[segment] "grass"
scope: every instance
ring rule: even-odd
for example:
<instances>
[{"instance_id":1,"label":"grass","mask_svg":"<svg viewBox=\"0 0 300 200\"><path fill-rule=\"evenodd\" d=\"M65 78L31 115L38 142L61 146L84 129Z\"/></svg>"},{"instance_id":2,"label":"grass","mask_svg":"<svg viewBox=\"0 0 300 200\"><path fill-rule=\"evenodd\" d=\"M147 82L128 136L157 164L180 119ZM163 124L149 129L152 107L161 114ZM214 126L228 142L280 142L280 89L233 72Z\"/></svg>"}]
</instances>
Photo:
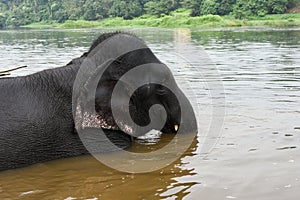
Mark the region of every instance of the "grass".
<instances>
[{"instance_id":1,"label":"grass","mask_svg":"<svg viewBox=\"0 0 300 200\"><path fill-rule=\"evenodd\" d=\"M23 27L29 28L32 29L48 29L55 28L59 28L60 24L59 23L51 22L39 22L37 23L32 23L28 25L22 26Z\"/></svg>"},{"instance_id":2,"label":"grass","mask_svg":"<svg viewBox=\"0 0 300 200\"><path fill-rule=\"evenodd\" d=\"M246 24L250 26L277 26L281 27L292 26L300 26L300 13L296 13L294 14L279 14L267 15L263 17L253 17L246 21Z\"/></svg>"},{"instance_id":3,"label":"grass","mask_svg":"<svg viewBox=\"0 0 300 200\"><path fill-rule=\"evenodd\" d=\"M36 23L24 26L28 28L60 28L64 29L69 28L91 28L114 27L153 27L176 28L203 28L226 27L253 26L275 26L279 27L296 26L300 26L300 13L291 14L287 14L267 15L263 17L252 17L248 19L242 20L235 19L233 16L225 16L221 17L217 15L210 15L194 17L189 16L189 11L180 9L173 12L169 15L165 15L160 17L145 15L139 17L131 20L125 20L122 18L110 18L99 21L91 21L79 20L73 21L69 20L61 24L53 22L46 22Z\"/></svg>"}]
</instances>

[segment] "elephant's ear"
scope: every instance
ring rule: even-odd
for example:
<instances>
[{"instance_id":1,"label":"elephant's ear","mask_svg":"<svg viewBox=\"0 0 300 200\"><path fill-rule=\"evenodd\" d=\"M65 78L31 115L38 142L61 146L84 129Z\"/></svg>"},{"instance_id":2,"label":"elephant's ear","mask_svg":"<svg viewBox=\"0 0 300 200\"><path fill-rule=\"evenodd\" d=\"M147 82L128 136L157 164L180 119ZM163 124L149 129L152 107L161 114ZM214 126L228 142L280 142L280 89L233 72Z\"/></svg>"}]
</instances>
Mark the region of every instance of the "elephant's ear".
<instances>
[{"instance_id":1,"label":"elephant's ear","mask_svg":"<svg viewBox=\"0 0 300 200\"><path fill-rule=\"evenodd\" d=\"M119 80L120 81L110 80L100 81L97 87L96 94L96 100L99 99L99 104L108 103L110 106L111 97L112 99L112 95L113 91L115 93L114 96L119 99L121 99L125 97L129 97L129 95L133 92L128 84L123 81ZM120 90L121 87L121 91L119 90L117 91L119 92L114 91L116 85L117 83Z\"/></svg>"},{"instance_id":2,"label":"elephant's ear","mask_svg":"<svg viewBox=\"0 0 300 200\"><path fill-rule=\"evenodd\" d=\"M94 113L95 103L93 100L95 100L95 95L99 82L100 79L102 79L105 68L110 65L113 61L114 60L108 60L105 62L100 66L89 71L85 69L89 69L88 66L93 66L94 62L90 59L88 58L83 61L82 65L87 67L80 69L82 71L78 72L81 76L77 76L78 81L74 84L73 89L73 98L72 102L73 108L73 113L74 119L80 123L82 121L84 112L87 111L93 114Z\"/></svg>"}]
</instances>

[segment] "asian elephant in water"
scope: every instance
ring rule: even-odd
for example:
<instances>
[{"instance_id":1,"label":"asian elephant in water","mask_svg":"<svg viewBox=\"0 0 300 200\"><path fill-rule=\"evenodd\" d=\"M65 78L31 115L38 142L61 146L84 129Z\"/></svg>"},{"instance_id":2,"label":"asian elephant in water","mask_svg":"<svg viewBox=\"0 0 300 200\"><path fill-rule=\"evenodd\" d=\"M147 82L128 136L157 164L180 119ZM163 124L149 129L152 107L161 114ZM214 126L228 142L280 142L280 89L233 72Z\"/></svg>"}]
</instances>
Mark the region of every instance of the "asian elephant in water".
<instances>
[{"instance_id":1,"label":"asian elephant in water","mask_svg":"<svg viewBox=\"0 0 300 200\"><path fill-rule=\"evenodd\" d=\"M0 170L4 170L27 166L35 163L68 157L89 154L78 135L77 129L103 129L107 137L117 146L124 149L129 147L137 130L125 120L117 123L113 116L111 100L114 88L124 74L138 66L149 64L159 64L160 68L151 68L127 81L123 81L120 87L122 92L115 94L117 98L115 112L122 113L129 112L132 121L139 126L143 127L148 125L152 119L165 120L162 127L156 127L155 123L147 128L144 132L153 129L158 129L165 133L176 133L180 127L185 132L196 132L197 128L195 116L191 104L177 85L168 67L162 63L157 58L142 40L131 34L116 32L103 34L93 43L88 52L84 53L81 57L74 59L64 67L50 69L26 76L0 78ZM93 102L94 114L90 114L88 109L78 114L78 108L71 103L74 96L74 88L81 89L80 85L74 86L78 73L86 73L80 69L86 59L93 58L95 63L91 66L93 73L82 75L87 78L97 72L102 66L101 55L96 52L98 46L108 40L114 41L114 46L102 48L102 52L116 52L129 42L140 47L121 54L116 58L111 59L97 83L93 98L89 100ZM133 80L149 80L148 84L145 84L130 92L132 79ZM160 105L166 111L159 111L153 112L153 117L149 116L149 109L156 104ZM128 109L124 109L122 98L129 95ZM154 81L167 82L173 89L168 88L163 85L153 83ZM83 103L78 100L78 106ZM161 117L163 112L165 119ZM99 146L103 145L99 141Z\"/></svg>"}]
</instances>

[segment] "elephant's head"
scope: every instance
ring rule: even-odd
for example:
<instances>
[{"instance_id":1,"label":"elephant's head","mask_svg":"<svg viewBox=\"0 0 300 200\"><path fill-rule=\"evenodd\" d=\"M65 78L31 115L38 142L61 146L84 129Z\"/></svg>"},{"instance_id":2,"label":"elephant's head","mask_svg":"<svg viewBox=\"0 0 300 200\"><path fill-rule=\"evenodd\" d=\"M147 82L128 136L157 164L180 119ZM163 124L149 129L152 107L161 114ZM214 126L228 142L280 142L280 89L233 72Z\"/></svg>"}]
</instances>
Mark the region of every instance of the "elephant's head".
<instances>
[{"instance_id":1,"label":"elephant's head","mask_svg":"<svg viewBox=\"0 0 300 200\"><path fill-rule=\"evenodd\" d=\"M120 130L132 136L140 136L153 129L161 131L164 133L184 133L197 131L197 125L194 111L188 99L178 86L169 68L158 59L143 41L132 35L123 33L115 33L97 40L96 42L101 45L104 39L107 40L111 39L109 46L105 46L99 47L100 54L94 52L97 45L94 44L89 52L93 57L93 61L101 63L96 65L94 73L101 70L101 75L97 80L96 89L92 99L95 110L93 115L86 114L82 122L82 127L97 127L105 129ZM90 88L89 82L84 88ZM101 55L108 59L100 59ZM132 44L133 48L126 48ZM104 65L105 60L108 60Z\"/></svg>"}]
</instances>

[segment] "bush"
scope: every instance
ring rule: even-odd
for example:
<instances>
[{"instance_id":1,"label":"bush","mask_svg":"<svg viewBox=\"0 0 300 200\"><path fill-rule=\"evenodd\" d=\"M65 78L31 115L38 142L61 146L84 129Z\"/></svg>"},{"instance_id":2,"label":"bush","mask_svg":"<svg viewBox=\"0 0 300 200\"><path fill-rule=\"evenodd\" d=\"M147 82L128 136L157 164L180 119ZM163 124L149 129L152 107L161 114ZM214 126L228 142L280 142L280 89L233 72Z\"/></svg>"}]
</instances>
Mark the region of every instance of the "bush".
<instances>
[{"instance_id":1,"label":"bush","mask_svg":"<svg viewBox=\"0 0 300 200\"><path fill-rule=\"evenodd\" d=\"M218 16L220 15L214 15L210 14L208 15L202 16L201 15L200 20L205 23L212 22L218 22L222 21L222 17Z\"/></svg>"},{"instance_id":2,"label":"bush","mask_svg":"<svg viewBox=\"0 0 300 200\"><path fill-rule=\"evenodd\" d=\"M191 16L192 10L183 8L180 8L170 13L171 16L182 17L187 17Z\"/></svg>"}]
</instances>

